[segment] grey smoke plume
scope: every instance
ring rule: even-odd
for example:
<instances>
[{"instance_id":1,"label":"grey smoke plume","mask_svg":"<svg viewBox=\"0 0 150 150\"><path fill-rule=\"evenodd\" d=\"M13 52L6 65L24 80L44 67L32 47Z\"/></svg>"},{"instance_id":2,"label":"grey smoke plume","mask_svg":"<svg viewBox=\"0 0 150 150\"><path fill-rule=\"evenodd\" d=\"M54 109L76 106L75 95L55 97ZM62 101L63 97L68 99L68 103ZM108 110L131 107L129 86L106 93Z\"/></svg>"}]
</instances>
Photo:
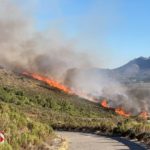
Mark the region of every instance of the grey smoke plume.
<instances>
[{"instance_id":1,"label":"grey smoke plume","mask_svg":"<svg viewBox=\"0 0 150 150\"><path fill-rule=\"evenodd\" d=\"M90 65L90 61L87 58L85 54L80 54L76 53L74 46L72 41L69 41L59 33L54 31L38 32L33 28L35 28L31 17L26 16L19 6L15 5L15 3L11 3L11 1L7 0L2 2L0 9L1 12L0 15L0 61L1 65L15 69L33 71L38 73L42 73L46 75L50 75L60 80L62 80L66 71L71 68L78 67L85 67Z\"/></svg>"},{"instance_id":2,"label":"grey smoke plume","mask_svg":"<svg viewBox=\"0 0 150 150\"><path fill-rule=\"evenodd\" d=\"M89 68L92 68L93 65L91 60L86 54L78 53L72 41L68 41L64 36L55 31L50 30L45 32L40 32L36 31L32 17L26 16L24 12L17 5L13 3L9 0L2 0L0 7L0 64L6 67L20 72L26 70L30 72L34 72L43 74L54 78L64 83L81 95L86 93L86 97L91 98L92 97L98 98L101 96L111 99L109 103L112 107L124 106L127 110L131 112L138 113L143 109L150 110L149 99L150 96L147 90L142 91L136 88L129 88L123 85L113 78L109 77L106 73L101 73Z\"/></svg>"},{"instance_id":3,"label":"grey smoke plume","mask_svg":"<svg viewBox=\"0 0 150 150\"><path fill-rule=\"evenodd\" d=\"M98 100L106 98L108 102L109 107L115 108L120 107L125 109L126 111L136 115L142 112L142 111L146 111L149 112L150 108L150 100L149 102L150 94L150 84L149 86L145 86L145 84L139 84L127 85L120 82L116 79L115 78L108 74L106 70L105 71L97 69L70 69L72 70L68 70L65 82L65 84L69 85L69 87L74 87L72 88L77 89L77 93L81 94L81 95L89 98L89 99L97 101Z\"/></svg>"}]
</instances>

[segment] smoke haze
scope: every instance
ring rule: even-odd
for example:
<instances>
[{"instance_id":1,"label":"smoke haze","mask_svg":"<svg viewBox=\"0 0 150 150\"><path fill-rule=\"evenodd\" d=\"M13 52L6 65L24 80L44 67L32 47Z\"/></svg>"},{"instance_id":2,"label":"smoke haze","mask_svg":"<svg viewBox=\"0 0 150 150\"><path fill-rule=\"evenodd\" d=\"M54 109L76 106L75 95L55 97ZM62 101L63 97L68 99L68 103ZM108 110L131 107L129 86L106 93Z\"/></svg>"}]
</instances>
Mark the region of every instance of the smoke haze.
<instances>
[{"instance_id":1,"label":"smoke haze","mask_svg":"<svg viewBox=\"0 0 150 150\"><path fill-rule=\"evenodd\" d=\"M56 31L38 32L34 29L34 26L32 18L28 18L21 10L21 8L7 0L8 1L3 1L0 10L1 10L0 17L0 46L1 48L0 55L1 64L11 68L19 69L21 68L30 71L30 70L34 71L48 75L51 75L56 78L61 79L63 75L69 68L80 67L85 67L91 65L90 61L85 54L80 54L76 53L73 42L65 40L65 37Z\"/></svg>"}]
</instances>

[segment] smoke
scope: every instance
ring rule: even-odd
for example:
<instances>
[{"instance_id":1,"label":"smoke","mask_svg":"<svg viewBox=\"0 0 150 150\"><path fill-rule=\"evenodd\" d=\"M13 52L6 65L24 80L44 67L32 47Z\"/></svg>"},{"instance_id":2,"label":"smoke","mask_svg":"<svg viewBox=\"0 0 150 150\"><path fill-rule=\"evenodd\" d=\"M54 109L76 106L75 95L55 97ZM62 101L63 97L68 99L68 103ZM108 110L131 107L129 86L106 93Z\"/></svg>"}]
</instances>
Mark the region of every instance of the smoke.
<instances>
[{"instance_id":1,"label":"smoke","mask_svg":"<svg viewBox=\"0 0 150 150\"><path fill-rule=\"evenodd\" d=\"M150 108L150 101L149 103L150 93L149 86L145 86L145 84L125 84L120 81L116 78L113 75L109 70L103 70L96 68L92 68L94 69L72 69L68 70L66 77L65 84L72 88L77 90L76 92L85 97L86 99L87 97L91 100L98 101L102 100L106 98L110 107L113 108L123 108L128 112L129 112L134 115L136 115L143 111L145 111L149 112Z\"/></svg>"},{"instance_id":2,"label":"smoke","mask_svg":"<svg viewBox=\"0 0 150 150\"><path fill-rule=\"evenodd\" d=\"M2 2L0 9L1 13L0 14L0 64L6 67L12 68L18 71L21 69L24 70L33 71L38 73L42 73L46 75L50 75L55 78L59 80L63 80L66 70L71 68L78 67L82 68L83 67L90 66L91 64L90 60L86 54L81 54L76 53L75 47L75 43L66 39L62 34L57 31L51 31L51 29L41 32L36 31L34 23L33 18L26 15L22 10L22 8L8 0Z\"/></svg>"},{"instance_id":3,"label":"smoke","mask_svg":"<svg viewBox=\"0 0 150 150\"><path fill-rule=\"evenodd\" d=\"M148 99L150 96L149 92L146 90L141 91L140 89L134 88L129 88L118 81L114 78L108 75L107 71L99 71L93 67L93 62L92 58L87 55L89 54L81 53L77 52L75 44L77 44L75 41L69 40L61 33L56 30L52 31L51 29L41 32L37 31L34 23L34 19L30 16L26 15L19 6L9 0L2 0L0 7L0 64L5 67L19 72L26 71L38 73L48 76L52 77L58 80L71 88L75 91L80 95L86 95L86 97L99 99L102 96L108 98L109 104L113 107L123 106L129 111L135 113L139 113L142 109L148 111L150 105L146 105L150 103Z\"/></svg>"}]
</instances>

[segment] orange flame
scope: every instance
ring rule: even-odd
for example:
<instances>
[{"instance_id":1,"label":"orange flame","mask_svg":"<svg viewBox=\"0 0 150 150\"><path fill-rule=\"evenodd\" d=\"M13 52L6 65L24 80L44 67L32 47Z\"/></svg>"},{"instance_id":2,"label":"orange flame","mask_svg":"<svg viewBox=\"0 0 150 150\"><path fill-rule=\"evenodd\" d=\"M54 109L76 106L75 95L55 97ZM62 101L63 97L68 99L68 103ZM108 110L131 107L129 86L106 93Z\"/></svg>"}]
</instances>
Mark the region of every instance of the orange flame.
<instances>
[{"instance_id":1,"label":"orange flame","mask_svg":"<svg viewBox=\"0 0 150 150\"><path fill-rule=\"evenodd\" d=\"M149 115L146 111L144 111L140 113L139 116L140 117L144 119L146 119L150 116Z\"/></svg>"},{"instance_id":2,"label":"orange flame","mask_svg":"<svg viewBox=\"0 0 150 150\"><path fill-rule=\"evenodd\" d=\"M125 112L126 111L122 108L121 107L117 108L113 108L109 107L107 102L108 101L104 100L101 102L101 106L105 108L107 108L114 111L118 114L125 117L129 117L131 115L129 113Z\"/></svg>"},{"instance_id":3,"label":"orange flame","mask_svg":"<svg viewBox=\"0 0 150 150\"><path fill-rule=\"evenodd\" d=\"M66 93L73 94L77 92L74 92L70 89L62 84L52 79L48 78L44 76L38 75L40 74L33 73L23 72L22 74L27 76L43 82L49 85L65 92ZM119 107L120 108L112 108L108 106L108 102L105 100L104 99L101 103L101 105L102 107L110 109L115 110L116 113L120 115L125 117L129 117L130 115L130 114L126 112L123 108ZM144 111L140 113L139 116L140 117L145 118L143 119L147 119L149 116L150 115L146 112ZM87 95L84 93L82 93L82 95ZM81 92L82 91L78 92L81 93Z\"/></svg>"},{"instance_id":4,"label":"orange flame","mask_svg":"<svg viewBox=\"0 0 150 150\"><path fill-rule=\"evenodd\" d=\"M108 104L106 100L104 100L101 102L101 106L105 108L109 108Z\"/></svg>"},{"instance_id":5,"label":"orange flame","mask_svg":"<svg viewBox=\"0 0 150 150\"><path fill-rule=\"evenodd\" d=\"M42 81L47 84L58 89L63 91L67 93L72 93L71 89L70 89L62 84L56 81L46 77L42 76L38 74L33 73L23 72L24 75L31 77L40 81Z\"/></svg>"},{"instance_id":6,"label":"orange flame","mask_svg":"<svg viewBox=\"0 0 150 150\"><path fill-rule=\"evenodd\" d=\"M130 114L126 112L123 108L119 107L120 108L116 108L115 111L116 113L120 115L125 117L129 117L130 115Z\"/></svg>"}]
</instances>

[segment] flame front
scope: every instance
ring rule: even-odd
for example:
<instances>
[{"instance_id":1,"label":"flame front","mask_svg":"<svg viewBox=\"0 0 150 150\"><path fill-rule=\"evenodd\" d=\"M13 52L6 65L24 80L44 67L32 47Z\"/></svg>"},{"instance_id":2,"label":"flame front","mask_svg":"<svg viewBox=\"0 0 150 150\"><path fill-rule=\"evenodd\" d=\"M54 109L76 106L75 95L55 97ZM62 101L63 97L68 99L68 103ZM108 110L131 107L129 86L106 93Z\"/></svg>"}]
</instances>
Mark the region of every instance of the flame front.
<instances>
[{"instance_id":1,"label":"flame front","mask_svg":"<svg viewBox=\"0 0 150 150\"><path fill-rule=\"evenodd\" d=\"M116 113L120 115L125 117L129 117L130 115L130 114L126 112L123 108L119 107L120 108L116 108L115 111Z\"/></svg>"},{"instance_id":2,"label":"flame front","mask_svg":"<svg viewBox=\"0 0 150 150\"><path fill-rule=\"evenodd\" d=\"M105 108L109 108L108 104L106 100L104 100L101 102L101 106Z\"/></svg>"},{"instance_id":3,"label":"flame front","mask_svg":"<svg viewBox=\"0 0 150 150\"><path fill-rule=\"evenodd\" d=\"M31 77L37 80L42 81L47 84L58 89L63 91L67 93L72 93L71 89L70 89L62 84L52 79L42 76L38 74L33 73L23 72L24 75Z\"/></svg>"},{"instance_id":4,"label":"flame front","mask_svg":"<svg viewBox=\"0 0 150 150\"><path fill-rule=\"evenodd\" d=\"M101 103L101 106L105 108L107 108L113 110L118 114L125 117L129 117L130 115L130 114L126 112L123 108L119 107L120 108L112 108L108 106L108 102L105 100L104 99Z\"/></svg>"},{"instance_id":5,"label":"flame front","mask_svg":"<svg viewBox=\"0 0 150 150\"><path fill-rule=\"evenodd\" d=\"M43 82L49 85L65 92L66 93L72 94L77 92L74 92L70 89L64 85L52 79L48 78L44 76L38 75L40 74L33 73L23 72L22 74L35 79ZM128 113L121 107L116 108L112 108L108 106L108 102L104 99L103 101L102 99L101 105L102 107L113 110L114 111L118 114L125 117L129 117L130 115L130 113ZM146 119L150 116L149 115L147 112L144 111L140 113L139 116L140 117ZM79 93L81 93L80 91Z\"/></svg>"}]
</instances>

